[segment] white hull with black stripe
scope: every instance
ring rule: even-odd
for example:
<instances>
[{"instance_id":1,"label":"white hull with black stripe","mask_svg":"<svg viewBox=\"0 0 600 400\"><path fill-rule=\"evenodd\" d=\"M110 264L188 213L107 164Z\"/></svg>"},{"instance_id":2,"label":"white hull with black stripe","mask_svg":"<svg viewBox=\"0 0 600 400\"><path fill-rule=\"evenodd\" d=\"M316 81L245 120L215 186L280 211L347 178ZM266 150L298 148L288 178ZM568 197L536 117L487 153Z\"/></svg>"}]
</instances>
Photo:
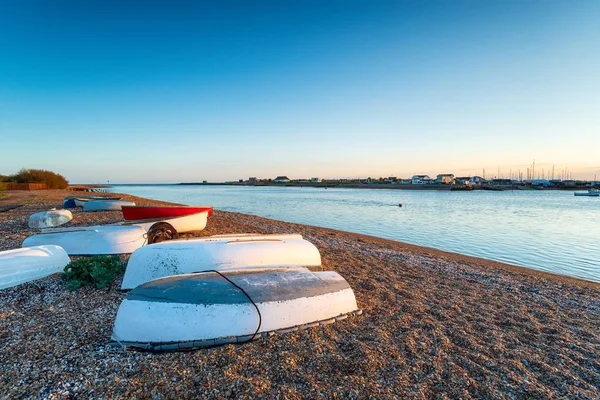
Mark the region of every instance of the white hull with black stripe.
<instances>
[{"instance_id":1,"label":"white hull with black stripe","mask_svg":"<svg viewBox=\"0 0 600 400\"><path fill-rule=\"evenodd\" d=\"M131 253L146 243L146 231L138 226L117 226L106 225L100 226L44 229L42 233L31 236L24 240L23 247L52 244L60 246L70 255L98 255L121 254Z\"/></svg>"},{"instance_id":2,"label":"white hull with black stripe","mask_svg":"<svg viewBox=\"0 0 600 400\"><path fill-rule=\"evenodd\" d=\"M39 279L55 273L62 272L64 268L70 261L69 257L65 251L61 247L53 245L39 246L18 249L0 252L0 289L15 286L27 282Z\"/></svg>"},{"instance_id":3,"label":"white hull with black stripe","mask_svg":"<svg viewBox=\"0 0 600 400\"><path fill-rule=\"evenodd\" d=\"M130 289L147 282L167 276L192 273L207 270L225 271L274 268L289 268L308 267L314 269L321 268L321 258L318 249L311 243L305 240L299 235L255 235L247 236L232 236L210 237L200 239L167 241L146 246L135 251L129 259L121 289L125 290Z\"/></svg>"},{"instance_id":4,"label":"white hull with black stripe","mask_svg":"<svg viewBox=\"0 0 600 400\"><path fill-rule=\"evenodd\" d=\"M121 304L114 324L113 339L117 344L151 350L174 350L207 347L228 343L238 343L252 339L257 335L289 331L333 322L358 311L354 293L343 277L333 271L313 272L304 269L261 272L231 272L223 274L229 279L244 290L246 294L216 273L191 274L168 277L149 282L132 290Z\"/></svg>"}]
</instances>

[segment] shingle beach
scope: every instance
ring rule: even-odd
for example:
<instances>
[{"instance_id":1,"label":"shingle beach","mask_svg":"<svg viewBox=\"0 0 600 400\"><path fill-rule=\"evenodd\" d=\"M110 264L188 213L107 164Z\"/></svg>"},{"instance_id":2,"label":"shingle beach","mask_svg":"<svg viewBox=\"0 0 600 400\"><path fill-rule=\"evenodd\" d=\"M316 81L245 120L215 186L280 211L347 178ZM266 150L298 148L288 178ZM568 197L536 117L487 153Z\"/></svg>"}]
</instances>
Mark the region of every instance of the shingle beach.
<instances>
[{"instance_id":1,"label":"shingle beach","mask_svg":"<svg viewBox=\"0 0 600 400\"><path fill-rule=\"evenodd\" d=\"M0 398L290 398L417 398L499 398L503 399L552 398L600 398L600 284L372 237L220 210L216 203L206 229L188 237L228 233L299 233L320 249L324 269L337 271L349 282L364 313L327 326L257 340L244 345L233 345L184 353L156 354L124 350L108 346L116 313L125 294L119 290L120 281L105 289L84 288L70 293L58 275L0 291ZM18 249L29 234L28 217L35 212L62 207L62 199L74 192L51 190L36 192L12 192L0 200L0 250ZM121 211L84 213L75 208L70 226L103 224L122 221ZM123 195L141 205L160 205L165 203Z\"/></svg>"}]
</instances>

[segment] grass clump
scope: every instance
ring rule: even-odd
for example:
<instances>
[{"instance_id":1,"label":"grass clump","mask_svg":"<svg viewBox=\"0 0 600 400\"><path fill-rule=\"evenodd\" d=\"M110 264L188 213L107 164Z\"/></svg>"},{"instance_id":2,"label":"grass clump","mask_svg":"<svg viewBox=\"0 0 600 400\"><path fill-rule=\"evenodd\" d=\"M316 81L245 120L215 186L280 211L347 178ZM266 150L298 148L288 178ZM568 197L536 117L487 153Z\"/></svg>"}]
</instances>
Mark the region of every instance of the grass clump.
<instances>
[{"instance_id":1,"label":"grass clump","mask_svg":"<svg viewBox=\"0 0 600 400\"><path fill-rule=\"evenodd\" d=\"M119 256L93 256L78 259L69 263L65 268L62 277L67 283L66 285L69 290L74 291L83 286L94 285L98 289L103 288L120 276L125 272L126 264L122 262Z\"/></svg>"}]
</instances>

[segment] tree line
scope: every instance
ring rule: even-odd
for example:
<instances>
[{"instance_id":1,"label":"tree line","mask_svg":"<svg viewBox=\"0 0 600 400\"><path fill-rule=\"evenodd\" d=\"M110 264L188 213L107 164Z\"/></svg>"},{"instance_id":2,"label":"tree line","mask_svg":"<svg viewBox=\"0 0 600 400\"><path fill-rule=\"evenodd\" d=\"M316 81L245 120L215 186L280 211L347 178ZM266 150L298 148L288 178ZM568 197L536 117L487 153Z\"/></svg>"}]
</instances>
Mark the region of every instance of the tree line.
<instances>
[{"instance_id":1,"label":"tree line","mask_svg":"<svg viewBox=\"0 0 600 400\"><path fill-rule=\"evenodd\" d=\"M15 174L6 176L0 174L0 182L9 183L44 183L51 189L66 189L68 186L68 182L65 177L52 171L37 169L25 169L23 168Z\"/></svg>"}]
</instances>

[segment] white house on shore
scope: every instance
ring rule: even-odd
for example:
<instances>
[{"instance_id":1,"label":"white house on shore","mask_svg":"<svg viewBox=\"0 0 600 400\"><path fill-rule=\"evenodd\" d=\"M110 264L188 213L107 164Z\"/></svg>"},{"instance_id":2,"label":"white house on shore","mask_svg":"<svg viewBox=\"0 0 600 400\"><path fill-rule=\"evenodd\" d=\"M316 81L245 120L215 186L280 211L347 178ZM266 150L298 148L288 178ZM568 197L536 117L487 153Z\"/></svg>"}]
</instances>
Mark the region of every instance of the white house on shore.
<instances>
[{"instance_id":1,"label":"white house on shore","mask_svg":"<svg viewBox=\"0 0 600 400\"><path fill-rule=\"evenodd\" d=\"M286 183L290 182L290 179L286 176L277 176L273 181L273 182L278 183Z\"/></svg>"},{"instance_id":2,"label":"white house on shore","mask_svg":"<svg viewBox=\"0 0 600 400\"><path fill-rule=\"evenodd\" d=\"M431 179L428 175L413 175L411 183L414 184L419 185L426 184L430 184L432 180Z\"/></svg>"},{"instance_id":3,"label":"white house on shore","mask_svg":"<svg viewBox=\"0 0 600 400\"><path fill-rule=\"evenodd\" d=\"M318 177L312 177L310 180L310 182L317 183L322 182L322 178Z\"/></svg>"},{"instance_id":4,"label":"white house on shore","mask_svg":"<svg viewBox=\"0 0 600 400\"><path fill-rule=\"evenodd\" d=\"M455 176L452 174L438 174L436 179L436 183L443 184L449 184L451 185L455 183Z\"/></svg>"}]
</instances>

